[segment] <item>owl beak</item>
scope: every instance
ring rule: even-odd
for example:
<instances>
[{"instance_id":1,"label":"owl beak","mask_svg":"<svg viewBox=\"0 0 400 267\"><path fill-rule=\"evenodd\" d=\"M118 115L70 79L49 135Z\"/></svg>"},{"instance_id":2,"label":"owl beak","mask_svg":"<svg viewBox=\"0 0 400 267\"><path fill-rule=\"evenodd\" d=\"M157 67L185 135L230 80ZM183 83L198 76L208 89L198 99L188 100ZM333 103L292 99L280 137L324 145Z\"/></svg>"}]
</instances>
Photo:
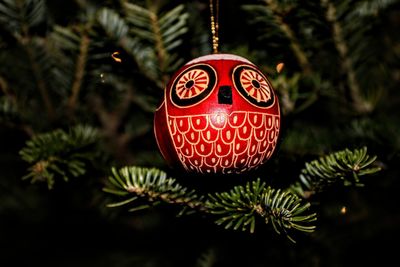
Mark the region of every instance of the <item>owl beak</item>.
<instances>
[{"instance_id":1,"label":"owl beak","mask_svg":"<svg viewBox=\"0 0 400 267\"><path fill-rule=\"evenodd\" d=\"M218 93L218 103L221 104L232 104L232 91L231 86L220 86Z\"/></svg>"}]
</instances>

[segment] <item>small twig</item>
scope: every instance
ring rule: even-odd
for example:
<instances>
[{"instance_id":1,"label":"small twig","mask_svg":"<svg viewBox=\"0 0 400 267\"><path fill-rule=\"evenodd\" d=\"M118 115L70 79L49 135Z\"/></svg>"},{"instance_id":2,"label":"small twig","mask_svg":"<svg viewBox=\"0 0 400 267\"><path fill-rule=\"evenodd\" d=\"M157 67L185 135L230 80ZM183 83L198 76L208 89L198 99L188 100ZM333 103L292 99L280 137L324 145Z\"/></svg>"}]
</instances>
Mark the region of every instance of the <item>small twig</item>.
<instances>
[{"instance_id":1,"label":"small twig","mask_svg":"<svg viewBox=\"0 0 400 267\"><path fill-rule=\"evenodd\" d=\"M162 36L157 14L157 9L154 3L148 0L147 5L150 11L150 17L152 30L155 37L154 39L155 41L155 50L157 55L159 68L161 73L162 77L163 84L167 84L168 80L168 76L164 74L167 66L166 67L167 61L166 63L167 54L162 38Z\"/></svg>"},{"instance_id":2,"label":"small twig","mask_svg":"<svg viewBox=\"0 0 400 267\"><path fill-rule=\"evenodd\" d=\"M85 70L90 42L90 40L87 34L83 34L80 45L80 52L77 59L75 75L74 81L72 85L71 92L71 94L68 100L68 107L70 115L72 115L76 107L76 103L82 86L83 79L85 74Z\"/></svg>"}]
</instances>

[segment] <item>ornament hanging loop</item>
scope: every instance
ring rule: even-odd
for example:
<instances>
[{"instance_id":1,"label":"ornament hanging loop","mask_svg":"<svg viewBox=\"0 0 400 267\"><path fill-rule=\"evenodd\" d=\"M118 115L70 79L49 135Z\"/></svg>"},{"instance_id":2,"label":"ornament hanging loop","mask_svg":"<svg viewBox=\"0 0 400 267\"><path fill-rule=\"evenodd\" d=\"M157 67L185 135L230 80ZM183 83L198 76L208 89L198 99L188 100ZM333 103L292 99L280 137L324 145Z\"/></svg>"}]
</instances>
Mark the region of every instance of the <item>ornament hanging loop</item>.
<instances>
[{"instance_id":1,"label":"ornament hanging loop","mask_svg":"<svg viewBox=\"0 0 400 267\"><path fill-rule=\"evenodd\" d=\"M219 29L218 15L219 11L219 0L211 0L210 1L210 14L211 26L212 40L212 44L213 52L214 54L218 53L219 41L219 33L218 35ZM214 2L214 1L215 1L215 5Z\"/></svg>"}]
</instances>

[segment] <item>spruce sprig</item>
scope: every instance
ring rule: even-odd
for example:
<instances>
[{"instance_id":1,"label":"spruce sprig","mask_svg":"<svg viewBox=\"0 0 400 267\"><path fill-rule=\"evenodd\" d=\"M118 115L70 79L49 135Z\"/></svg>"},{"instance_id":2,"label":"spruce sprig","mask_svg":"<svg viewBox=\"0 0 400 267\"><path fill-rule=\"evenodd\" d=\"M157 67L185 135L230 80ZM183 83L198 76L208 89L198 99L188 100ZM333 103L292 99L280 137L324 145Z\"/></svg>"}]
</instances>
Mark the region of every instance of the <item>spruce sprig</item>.
<instances>
[{"instance_id":1,"label":"spruce sprig","mask_svg":"<svg viewBox=\"0 0 400 267\"><path fill-rule=\"evenodd\" d=\"M53 187L56 177L60 177L67 182L72 177L78 177L85 174L90 161L94 160L97 154L95 146L99 139L99 134L96 129L88 126L79 125L70 129L69 132L59 129L47 133L39 134L27 141L25 147L20 151L20 155L23 160L29 163L28 174L23 177L23 179L31 179L32 183L43 181L47 182L49 190Z\"/></svg>"},{"instance_id":2,"label":"spruce sprig","mask_svg":"<svg viewBox=\"0 0 400 267\"><path fill-rule=\"evenodd\" d=\"M316 192L334 183L342 182L344 186L355 185L361 185L359 177L375 173L381 169L373 165L377 157L368 155L367 148L363 147L352 151L348 149L330 154L324 157L305 163L305 168L301 170L300 181L285 190L272 188L260 179L248 182L244 185L236 185L230 190L223 192L217 192L200 195L195 191L181 185L176 179L168 177L166 173L156 168L124 167L118 170L113 168L109 179L109 183L103 190L114 195L118 195L122 200L107 206L112 207L117 207L131 204L130 211L148 208L162 203L177 205L184 209L178 215L199 212L214 215L216 224L228 229L247 231L254 234L257 221L261 220L266 224L271 223L274 230L279 234L284 233L291 241L295 242L289 233L293 230L304 232L313 232L316 227L312 224L317 218L316 213L309 213L310 203L304 201L310 191ZM149 204L142 205L143 200Z\"/></svg>"},{"instance_id":3,"label":"spruce sprig","mask_svg":"<svg viewBox=\"0 0 400 267\"><path fill-rule=\"evenodd\" d=\"M300 181L291 186L290 190L297 193L303 197L307 197L311 193L319 193L328 187L334 184L341 183L345 186L364 186L360 179L363 176L373 174L381 170L382 169L374 164L376 162L377 156L371 156L367 154L367 147L362 147L364 148L352 150L347 149L324 156L310 162L305 163L305 167L301 171L299 177Z\"/></svg>"},{"instance_id":4,"label":"spruce sprig","mask_svg":"<svg viewBox=\"0 0 400 267\"><path fill-rule=\"evenodd\" d=\"M109 186L102 189L106 192L118 195L122 197L128 196L128 198L118 202L108 205L108 207L116 207L128 204L139 199L146 199L151 204L142 205L138 207L135 206L128 211L133 211L146 208L163 203L184 205L193 208L199 206L198 197L195 190L191 190L181 185L174 178L169 178L165 172L155 168L144 168L133 166L129 167L124 167L120 169L112 168L112 174L109 178L110 183Z\"/></svg>"},{"instance_id":5,"label":"spruce sprig","mask_svg":"<svg viewBox=\"0 0 400 267\"><path fill-rule=\"evenodd\" d=\"M266 187L266 184L259 179L255 181L246 183L245 186L236 186L228 192L211 194L207 206L210 212L214 214L222 215L222 217L215 222L219 225L225 225L226 229L232 228L238 230L254 232L257 218L261 217L267 225L270 221L277 234L284 232L288 238L294 242L288 233L288 229L295 229L301 231L310 232L314 231L315 226L309 224L316 220L316 212L306 215L302 214L310 207L310 203L301 203L302 200L288 191Z\"/></svg>"},{"instance_id":6,"label":"spruce sprig","mask_svg":"<svg viewBox=\"0 0 400 267\"><path fill-rule=\"evenodd\" d=\"M248 183L244 186L236 186L230 191L205 195L199 195L195 190L191 190L179 184L176 179L168 177L166 173L156 168L144 168L133 166L118 169L113 168L108 185L102 190L118 196L123 200L107 205L112 208L130 204L129 212L145 209L162 203L178 205L183 208L179 215L197 212L215 215L217 225L224 225L226 229L242 230L254 233L257 219L261 218L267 225L270 221L277 233L284 232L290 240L295 241L288 234L288 229L310 232L314 231L315 227L309 224L317 219L315 213L304 215L302 214L310 207L309 203L304 204L300 198L287 191L276 190L266 186L260 179ZM147 204L142 204L141 200L147 201Z\"/></svg>"}]
</instances>

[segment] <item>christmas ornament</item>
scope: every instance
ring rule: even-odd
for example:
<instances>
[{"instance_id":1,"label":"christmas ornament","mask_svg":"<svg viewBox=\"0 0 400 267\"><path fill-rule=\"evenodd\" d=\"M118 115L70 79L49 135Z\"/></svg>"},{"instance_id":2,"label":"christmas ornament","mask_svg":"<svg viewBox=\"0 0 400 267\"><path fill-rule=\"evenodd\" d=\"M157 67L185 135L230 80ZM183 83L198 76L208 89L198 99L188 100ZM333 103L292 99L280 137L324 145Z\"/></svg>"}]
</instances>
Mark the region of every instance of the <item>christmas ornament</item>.
<instances>
[{"instance_id":1,"label":"christmas ornament","mask_svg":"<svg viewBox=\"0 0 400 267\"><path fill-rule=\"evenodd\" d=\"M197 58L189 62L176 72L166 87L164 99L162 103L155 113L154 126L155 134L160 151L168 163L173 166L182 166L185 170L201 173L239 173L256 168L267 161L271 156L276 146L280 128L280 113L278 100L268 79L254 64L242 57L230 54L213 54Z\"/></svg>"}]
</instances>

